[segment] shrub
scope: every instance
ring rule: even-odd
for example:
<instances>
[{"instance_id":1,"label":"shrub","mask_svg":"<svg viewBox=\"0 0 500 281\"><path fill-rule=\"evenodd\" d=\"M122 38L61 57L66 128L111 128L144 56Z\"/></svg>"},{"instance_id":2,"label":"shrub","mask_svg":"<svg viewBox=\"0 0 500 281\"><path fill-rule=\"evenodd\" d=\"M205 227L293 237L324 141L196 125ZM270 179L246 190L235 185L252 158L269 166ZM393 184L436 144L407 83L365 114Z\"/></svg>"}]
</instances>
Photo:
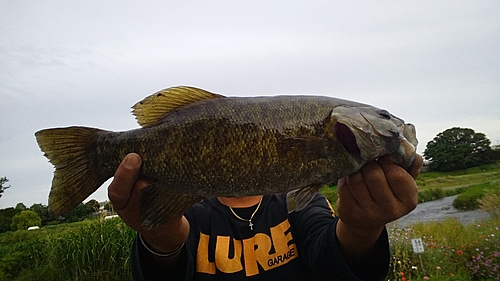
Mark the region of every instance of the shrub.
<instances>
[{"instance_id":1,"label":"shrub","mask_svg":"<svg viewBox=\"0 0 500 281\"><path fill-rule=\"evenodd\" d=\"M418 197L418 202L421 203L435 200L443 198L445 195L443 189L439 188L433 188L419 192Z\"/></svg>"},{"instance_id":2,"label":"shrub","mask_svg":"<svg viewBox=\"0 0 500 281\"><path fill-rule=\"evenodd\" d=\"M41 226L41 219L39 215L35 212L30 210L24 210L17 214L12 218L11 228L14 230L22 229L26 229L31 226Z\"/></svg>"},{"instance_id":3,"label":"shrub","mask_svg":"<svg viewBox=\"0 0 500 281\"><path fill-rule=\"evenodd\" d=\"M479 201L484 195L485 191L488 187L492 187L491 183L486 183L484 184L475 185L469 187L454 200L453 205L456 208L462 210L473 210L479 208Z\"/></svg>"},{"instance_id":4,"label":"shrub","mask_svg":"<svg viewBox=\"0 0 500 281\"><path fill-rule=\"evenodd\" d=\"M24 257L26 255L22 252L18 251L14 252L10 252L5 255L0 259L0 281L7 280L11 280L17 276L22 269L22 265L21 261Z\"/></svg>"},{"instance_id":5,"label":"shrub","mask_svg":"<svg viewBox=\"0 0 500 281\"><path fill-rule=\"evenodd\" d=\"M492 217L496 218L500 217L500 189L489 188L485 190L485 194L478 201L481 208L482 209L489 213Z\"/></svg>"},{"instance_id":6,"label":"shrub","mask_svg":"<svg viewBox=\"0 0 500 281\"><path fill-rule=\"evenodd\" d=\"M135 232L128 227L118 218L118 219L85 221L81 223L79 228L69 232L63 236L52 240L50 248L52 267L59 268L62 274L72 280L123 280L130 279L129 260L129 255L132 241L135 236Z\"/></svg>"},{"instance_id":7,"label":"shrub","mask_svg":"<svg viewBox=\"0 0 500 281\"><path fill-rule=\"evenodd\" d=\"M325 186L325 187L321 189L321 193L325 196L335 210L336 203L338 198L338 196L336 185L335 187Z\"/></svg>"},{"instance_id":8,"label":"shrub","mask_svg":"<svg viewBox=\"0 0 500 281\"><path fill-rule=\"evenodd\" d=\"M7 280L77 280L82 281L89 280L131 280L129 264L130 247L136 233L118 218L107 220L87 220L82 222L52 226L47 226L37 231L31 231L23 230L0 235L0 281Z\"/></svg>"}]
</instances>

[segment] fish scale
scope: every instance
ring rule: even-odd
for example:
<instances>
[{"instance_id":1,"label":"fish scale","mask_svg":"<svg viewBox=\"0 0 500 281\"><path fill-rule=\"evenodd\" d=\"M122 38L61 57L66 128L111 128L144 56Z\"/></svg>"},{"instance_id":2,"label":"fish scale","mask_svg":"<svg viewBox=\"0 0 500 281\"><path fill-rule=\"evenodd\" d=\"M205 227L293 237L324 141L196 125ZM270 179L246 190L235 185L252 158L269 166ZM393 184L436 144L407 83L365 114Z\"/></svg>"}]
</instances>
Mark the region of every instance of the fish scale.
<instances>
[{"instance_id":1,"label":"fish scale","mask_svg":"<svg viewBox=\"0 0 500 281\"><path fill-rule=\"evenodd\" d=\"M289 211L301 211L322 185L333 182L344 176L357 171L366 163L386 154L393 154L402 166L408 167L413 160L417 143L413 126L383 110L367 105L339 99L317 96L233 97L226 97L191 87L173 87L154 94L133 106L133 112L142 128L121 132L114 132L84 127L57 128L41 130L35 134L41 149L56 168L49 198L49 207L56 215L68 212L95 191L106 180L111 177L125 155L134 151L142 157L141 174L158 180L142 191L141 206L142 220L150 226L159 225L184 212L188 207L204 198L223 196L248 196L292 191L287 198Z\"/></svg>"}]
</instances>

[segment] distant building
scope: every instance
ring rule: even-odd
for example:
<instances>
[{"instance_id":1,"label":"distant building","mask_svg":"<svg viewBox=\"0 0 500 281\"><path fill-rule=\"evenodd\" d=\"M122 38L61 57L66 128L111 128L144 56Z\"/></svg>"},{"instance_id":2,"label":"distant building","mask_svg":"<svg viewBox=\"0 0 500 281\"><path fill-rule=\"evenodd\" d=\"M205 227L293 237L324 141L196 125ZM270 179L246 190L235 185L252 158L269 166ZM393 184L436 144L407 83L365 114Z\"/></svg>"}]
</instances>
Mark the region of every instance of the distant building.
<instances>
[{"instance_id":1,"label":"distant building","mask_svg":"<svg viewBox=\"0 0 500 281\"><path fill-rule=\"evenodd\" d=\"M104 219L110 219L120 217L117 215L108 215L110 216L105 216Z\"/></svg>"},{"instance_id":2,"label":"distant building","mask_svg":"<svg viewBox=\"0 0 500 281\"><path fill-rule=\"evenodd\" d=\"M105 205L108 201L108 200L100 202L99 203L100 207L100 211L102 211L103 210Z\"/></svg>"}]
</instances>

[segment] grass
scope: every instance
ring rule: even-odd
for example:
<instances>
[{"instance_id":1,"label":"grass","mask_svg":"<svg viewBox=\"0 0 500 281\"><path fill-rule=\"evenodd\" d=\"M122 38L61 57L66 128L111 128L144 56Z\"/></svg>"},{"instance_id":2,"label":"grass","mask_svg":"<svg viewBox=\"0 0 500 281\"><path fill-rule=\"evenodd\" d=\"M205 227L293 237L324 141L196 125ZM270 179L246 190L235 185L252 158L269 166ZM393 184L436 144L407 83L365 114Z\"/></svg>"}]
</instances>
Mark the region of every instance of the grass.
<instances>
[{"instance_id":1,"label":"grass","mask_svg":"<svg viewBox=\"0 0 500 281\"><path fill-rule=\"evenodd\" d=\"M463 187L467 187L484 183L500 179L500 162L495 164L485 165L483 166L471 168L464 170L449 172L428 172L420 174L417 178L417 183L421 192L430 189L441 189L448 190Z\"/></svg>"},{"instance_id":2,"label":"grass","mask_svg":"<svg viewBox=\"0 0 500 281\"><path fill-rule=\"evenodd\" d=\"M416 179L419 187L419 202L429 201L452 195L459 194L453 204L457 209L468 210L482 208L490 213L491 219L466 226L455 220L451 219L440 222L420 223L401 229L389 227L390 244L392 255L391 270L387 280L464 280L468 281L479 280L485 281L494 280L500 280L500 163L459 171L444 173L431 172L422 174ZM425 246L425 251L421 254L414 254L411 243L411 238L421 238Z\"/></svg>"},{"instance_id":3,"label":"grass","mask_svg":"<svg viewBox=\"0 0 500 281\"><path fill-rule=\"evenodd\" d=\"M0 280L131 280L129 265L129 253L132 240L135 234L119 218L111 220L93 220L52 227L45 231L37 232L19 231L0 235ZM454 280L481 281L500 280L500 217L465 226L455 220L448 220L437 223L419 223L406 228L395 228L388 226L392 257L390 271L387 280L427 280ZM411 238L421 238L425 247L424 253L414 255L411 244ZM13 243L22 237L24 241Z\"/></svg>"},{"instance_id":4,"label":"grass","mask_svg":"<svg viewBox=\"0 0 500 281\"><path fill-rule=\"evenodd\" d=\"M81 222L48 227L35 231L22 230L11 233L3 233L0 237L0 280L118 280L131 280L129 265L130 249L135 233L119 219L105 220L94 219Z\"/></svg>"},{"instance_id":5,"label":"grass","mask_svg":"<svg viewBox=\"0 0 500 281\"><path fill-rule=\"evenodd\" d=\"M500 218L494 218L465 226L455 220L448 220L441 222L425 223L419 223L403 229L389 228L390 245L392 254L391 269L387 280L465 280L469 281L476 280L500 280ZM414 238L421 238L425 247L424 254L414 254L410 241Z\"/></svg>"},{"instance_id":6,"label":"grass","mask_svg":"<svg viewBox=\"0 0 500 281\"><path fill-rule=\"evenodd\" d=\"M500 280L500 164L449 173L424 173L417 178L422 200L431 200L452 194L460 193L466 203L479 202L475 207L481 207L490 212L492 219L465 226L454 220L449 220L437 223L420 223L400 229L388 226L392 259L388 280L408 281L413 280L479 280L483 281ZM74 223L49 226L33 231L22 230L0 234L0 280L77 280L81 281L94 280L132 280L129 265L130 249L135 233L118 218L109 220L97 219ZM414 254L410 242L412 238L421 238L425 246L425 251L421 254ZM336 186L322 188L321 192L335 205L337 198Z\"/></svg>"},{"instance_id":7,"label":"grass","mask_svg":"<svg viewBox=\"0 0 500 281\"><path fill-rule=\"evenodd\" d=\"M445 197L459 194L453 204L455 208L463 210L471 210L479 208L479 201L488 189L500 190L500 163L497 163L458 171L448 172L431 172L423 173L417 177L417 184L419 188L419 203L435 200Z\"/></svg>"},{"instance_id":8,"label":"grass","mask_svg":"<svg viewBox=\"0 0 500 281\"><path fill-rule=\"evenodd\" d=\"M454 200L453 205L455 208L463 210L472 210L480 208L480 199L483 197L487 190L500 190L499 181L494 181L492 182L488 182L475 185L471 186L464 191Z\"/></svg>"}]
</instances>

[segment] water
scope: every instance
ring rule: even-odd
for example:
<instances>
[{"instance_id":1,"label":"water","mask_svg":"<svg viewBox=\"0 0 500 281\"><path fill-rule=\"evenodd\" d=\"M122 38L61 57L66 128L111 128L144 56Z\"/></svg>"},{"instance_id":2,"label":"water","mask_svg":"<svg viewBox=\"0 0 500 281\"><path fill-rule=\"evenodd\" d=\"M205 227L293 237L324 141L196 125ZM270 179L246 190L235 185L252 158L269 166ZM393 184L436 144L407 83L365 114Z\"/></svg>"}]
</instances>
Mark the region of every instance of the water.
<instances>
[{"instance_id":1,"label":"water","mask_svg":"<svg viewBox=\"0 0 500 281\"><path fill-rule=\"evenodd\" d=\"M441 221L445 219L452 218L456 219L465 225L485 219L490 217L488 213L481 210L463 211L457 209L452 206L453 201L458 195L443 198L438 200L426 202L417 205L416 209L405 216L390 224L396 227L405 227L408 225L420 222Z\"/></svg>"}]
</instances>

